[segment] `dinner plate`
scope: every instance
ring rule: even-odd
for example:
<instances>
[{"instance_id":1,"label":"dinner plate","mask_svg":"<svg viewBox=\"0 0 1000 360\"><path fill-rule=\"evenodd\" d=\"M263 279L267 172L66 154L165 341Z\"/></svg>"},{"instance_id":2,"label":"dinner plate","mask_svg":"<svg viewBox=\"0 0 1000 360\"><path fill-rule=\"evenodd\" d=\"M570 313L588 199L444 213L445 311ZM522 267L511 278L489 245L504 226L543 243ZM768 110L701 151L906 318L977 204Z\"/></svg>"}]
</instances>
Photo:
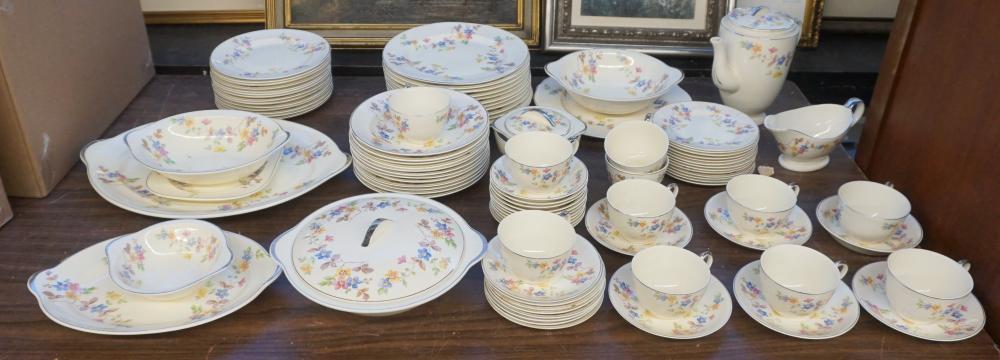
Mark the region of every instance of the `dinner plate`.
<instances>
[{"instance_id":1,"label":"dinner plate","mask_svg":"<svg viewBox=\"0 0 1000 360\"><path fill-rule=\"evenodd\" d=\"M210 56L212 67L224 75L238 79L259 80L277 79L296 75L318 66L330 56L330 44L322 37L310 32L291 29L267 29L242 34L229 39L215 48Z\"/></svg>"},{"instance_id":2,"label":"dinner plate","mask_svg":"<svg viewBox=\"0 0 1000 360\"><path fill-rule=\"evenodd\" d=\"M705 102L691 101L672 104L656 111L651 118L652 122L665 130L672 145L677 144L682 147L688 147L704 151L729 152L740 150L757 143L759 136L759 128L750 117L732 108L718 104Z\"/></svg>"}]
</instances>

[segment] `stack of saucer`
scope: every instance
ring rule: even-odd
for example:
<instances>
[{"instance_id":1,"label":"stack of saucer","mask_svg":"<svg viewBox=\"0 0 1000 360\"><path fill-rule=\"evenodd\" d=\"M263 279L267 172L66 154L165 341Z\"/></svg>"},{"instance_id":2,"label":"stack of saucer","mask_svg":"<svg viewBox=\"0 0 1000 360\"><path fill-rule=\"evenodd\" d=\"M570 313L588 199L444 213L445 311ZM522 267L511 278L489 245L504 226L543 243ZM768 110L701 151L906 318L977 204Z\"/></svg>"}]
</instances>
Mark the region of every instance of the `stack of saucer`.
<instances>
[{"instance_id":1,"label":"stack of saucer","mask_svg":"<svg viewBox=\"0 0 1000 360\"><path fill-rule=\"evenodd\" d=\"M418 87L384 92L366 100L352 113L350 121L350 146L355 157L355 173L362 184L378 192L408 193L428 197L439 197L457 192L470 186L479 180L489 168L489 129L486 111L474 98L452 90L424 87Z\"/></svg>"},{"instance_id":2,"label":"stack of saucer","mask_svg":"<svg viewBox=\"0 0 1000 360\"><path fill-rule=\"evenodd\" d=\"M547 132L528 132L517 134L505 143L506 154L495 161L490 169L490 210L496 220L500 221L509 215L520 210L543 210L562 216L574 226L582 221L586 212L588 171L583 162L574 156L572 144L562 136Z\"/></svg>"},{"instance_id":3,"label":"stack of saucer","mask_svg":"<svg viewBox=\"0 0 1000 360\"><path fill-rule=\"evenodd\" d=\"M692 184L713 186L724 185L732 178L739 175L752 173L755 168L759 131L757 126L750 117L732 108L722 105L704 102L684 102L666 106L657 111L652 117L651 121L665 130L670 140L667 174L672 177Z\"/></svg>"},{"instance_id":4,"label":"stack of saucer","mask_svg":"<svg viewBox=\"0 0 1000 360\"><path fill-rule=\"evenodd\" d=\"M443 87L470 95L481 103L489 114L489 119L497 119L514 109L526 106L531 102L532 94L528 47L520 38L506 31L486 25L454 22L443 22L419 26L402 32L388 42L383 51L383 67L388 91L405 87L424 86Z\"/></svg>"},{"instance_id":5,"label":"stack of saucer","mask_svg":"<svg viewBox=\"0 0 1000 360\"><path fill-rule=\"evenodd\" d=\"M501 222L497 237L492 240L482 261L484 276L484 289L488 303L501 316L517 324L531 328L551 330L572 327L585 321L595 314L603 302L606 285L604 265L599 253L586 239L575 234L572 227L562 219L542 211L523 211L512 215ZM542 249L539 253L528 250Z\"/></svg>"},{"instance_id":6,"label":"stack of saucer","mask_svg":"<svg viewBox=\"0 0 1000 360\"><path fill-rule=\"evenodd\" d=\"M304 31L289 29L271 29L250 32L231 38L217 46L211 54L210 61L213 90L217 107L221 109L233 109L249 111L276 118L289 118L304 114L322 105L331 96L333 89L330 61L331 54L328 42L320 36Z\"/></svg>"}]
</instances>

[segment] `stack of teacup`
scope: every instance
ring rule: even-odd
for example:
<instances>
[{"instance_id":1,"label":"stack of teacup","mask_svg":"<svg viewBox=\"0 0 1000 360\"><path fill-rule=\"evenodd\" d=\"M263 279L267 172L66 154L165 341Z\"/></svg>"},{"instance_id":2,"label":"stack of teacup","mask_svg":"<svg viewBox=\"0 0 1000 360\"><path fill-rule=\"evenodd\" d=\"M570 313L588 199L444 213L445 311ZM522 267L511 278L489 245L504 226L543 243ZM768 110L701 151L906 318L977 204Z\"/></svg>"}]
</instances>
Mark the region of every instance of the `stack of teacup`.
<instances>
[{"instance_id":1,"label":"stack of teacup","mask_svg":"<svg viewBox=\"0 0 1000 360\"><path fill-rule=\"evenodd\" d=\"M693 233L690 221L684 213L676 207L676 199L679 189L675 184L664 185L655 181L643 179L626 179L611 185L607 192L607 198L597 201L588 211L586 218L586 226L588 231L597 242L614 251L628 255L633 255L646 248L657 245L684 247L690 242Z\"/></svg>"},{"instance_id":2,"label":"stack of teacup","mask_svg":"<svg viewBox=\"0 0 1000 360\"><path fill-rule=\"evenodd\" d=\"M598 311L603 301L605 285L605 270L599 253L586 239L576 234L572 226L562 218L547 212L535 210L515 212L500 222L497 237L490 242L485 256L482 261L485 294L489 303L499 315L517 324L527 327L552 330L570 327L585 321Z\"/></svg>"},{"instance_id":3,"label":"stack of teacup","mask_svg":"<svg viewBox=\"0 0 1000 360\"><path fill-rule=\"evenodd\" d=\"M903 249L916 247L922 241L922 230L920 225L910 213L911 205L906 196L896 190L889 184L885 185L868 181L851 181L840 186L837 194L821 201L817 207L816 214L821 225L840 243L851 250L872 255L884 255Z\"/></svg>"},{"instance_id":4,"label":"stack of teacup","mask_svg":"<svg viewBox=\"0 0 1000 360\"><path fill-rule=\"evenodd\" d=\"M803 244L810 238L812 231L811 221L806 213L796 204L799 187L795 184L790 185L771 177L754 174L747 174L734 177L726 184L726 191L718 193L705 203L704 213L711 228L727 239L739 245L757 250L765 250L770 247L782 244Z\"/></svg>"},{"instance_id":5,"label":"stack of teacup","mask_svg":"<svg viewBox=\"0 0 1000 360\"><path fill-rule=\"evenodd\" d=\"M495 161L490 170L490 210L496 220L500 221L509 215L520 210L544 210L561 216L574 225L583 220L586 211L588 171L585 165L574 156L573 145L566 138L549 132L534 131L520 133L510 138L505 145L506 154Z\"/></svg>"},{"instance_id":6,"label":"stack of teacup","mask_svg":"<svg viewBox=\"0 0 1000 360\"><path fill-rule=\"evenodd\" d=\"M668 159L669 139L663 130L649 122L635 121L620 124L612 129L607 135L604 144L606 163L609 178L612 183L627 179L646 179L661 182L668 168Z\"/></svg>"}]
</instances>

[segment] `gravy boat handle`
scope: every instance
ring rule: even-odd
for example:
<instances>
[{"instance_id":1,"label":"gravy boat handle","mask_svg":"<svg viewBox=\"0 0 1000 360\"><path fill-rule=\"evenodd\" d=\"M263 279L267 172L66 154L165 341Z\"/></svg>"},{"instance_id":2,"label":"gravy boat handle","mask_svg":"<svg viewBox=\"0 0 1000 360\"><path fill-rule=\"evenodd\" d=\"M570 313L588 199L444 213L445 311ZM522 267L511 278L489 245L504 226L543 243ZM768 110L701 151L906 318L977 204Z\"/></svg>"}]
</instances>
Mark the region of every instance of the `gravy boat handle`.
<instances>
[{"instance_id":1,"label":"gravy boat handle","mask_svg":"<svg viewBox=\"0 0 1000 360\"><path fill-rule=\"evenodd\" d=\"M848 127L848 128L852 127L859 121L863 114L866 108L864 103L860 98L852 97L845 102L844 106L849 109L852 113L852 120Z\"/></svg>"}]
</instances>

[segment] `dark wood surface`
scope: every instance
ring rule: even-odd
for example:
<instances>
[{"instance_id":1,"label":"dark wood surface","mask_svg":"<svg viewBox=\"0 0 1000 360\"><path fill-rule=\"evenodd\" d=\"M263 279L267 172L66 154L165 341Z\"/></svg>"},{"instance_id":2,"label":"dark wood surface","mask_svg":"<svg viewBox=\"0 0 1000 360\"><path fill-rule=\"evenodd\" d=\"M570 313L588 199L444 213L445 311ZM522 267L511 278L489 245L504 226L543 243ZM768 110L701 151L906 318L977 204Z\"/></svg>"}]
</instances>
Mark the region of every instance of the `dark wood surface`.
<instances>
[{"instance_id":1,"label":"dark wood surface","mask_svg":"<svg viewBox=\"0 0 1000 360\"><path fill-rule=\"evenodd\" d=\"M487 305L482 290L482 273L478 265L452 290L434 301L403 314L384 318L370 318L329 310L302 297L281 277L248 306L212 323L179 332L131 337L117 337L87 334L59 326L45 317L24 285L27 277L94 243L162 221L124 211L102 200L88 184L83 166L78 164L47 199L14 199L15 219L0 231L0 358L210 358L385 357L452 358L456 357L607 358L632 357L671 358L892 358L909 357L997 359L995 343L985 332L963 342L944 344L919 340L894 331L863 312L855 329L838 338L821 341L800 340L773 332L752 320L735 304L730 322L713 335L694 340L670 340L647 334L624 321L606 299L598 314L579 326L554 332L522 328L501 318ZM298 199L256 213L211 220L224 229L247 235L264 245L318 207L351 195L368 193L349 170ZM213 108L209 78L197 76L157 76L104 135L111 136L133 127L177 113ZM856 254L840 246L816 223L814 212L818 201L834 193L840 183L865 177L841 148L834 152L830 165L821 172L798 174L777 169L777 178L802 185L799 203L815 224L813 234L807 245L848 263L853 270L881 258ZM761 253L734 245L710 230L702 214L704 202L723 188L682 185L678 204L694 223L694 239L687 248L696 252L711 248L715 258L712 271L730 290L736 270L759 257ZM297 120L330 135L346 151L349 114L362 100L383 90L381 77L337 77L334 98L318 110ZM498 225L488 213L488 179L484 179L466 191L440 199L490 238ZM589 203L602 198L608 186L600 141L584 138L578 155L590 167ZM707 78L688 78L682 85L696 100L719 101L717 92ZM788 83L770 111L778 111L806 105L806 100L794 84ZM765 132L760 145L760 164L777 166L775 141ZM610 273L627 262L629 258L597 246ZM589 238L582 224L576 230Z\"/></svg>"},{"instance_id":2,"label":"dark wood surface","mask_svg":"<svg viewBox=\"0 0 1000 360\"><path fill-rule=\"evenodd\" d=\"M913 213L923 226L927 238L922 247L941 252L954 258L970 260L977 294L986 307L988 319L1000 316L1000 250L994 240L1000 238L1000 209L996 205L1000 200L1000 168L995 161L1000 149L1000 122L994 114L1000 113L1000 105L995 94L1000 75L995 68L1000 54L1000 19L988 14L1000 11L1000 1L960 2L961 6L950 7L940 1L902 1L897 26L894 30L881 72L887 75L879 79L869 121L866 125L858 153L858 161L872 178L879 181L892 181L914 204ZM995 336L1000 335L1000 320L987 323L987 329ZM970 54L966 56L942 56L942 54ZM926 76L931 73L947 74L947 76ZM966 34L983 34L973 38Z\"/></svg>"}]
</instances>

